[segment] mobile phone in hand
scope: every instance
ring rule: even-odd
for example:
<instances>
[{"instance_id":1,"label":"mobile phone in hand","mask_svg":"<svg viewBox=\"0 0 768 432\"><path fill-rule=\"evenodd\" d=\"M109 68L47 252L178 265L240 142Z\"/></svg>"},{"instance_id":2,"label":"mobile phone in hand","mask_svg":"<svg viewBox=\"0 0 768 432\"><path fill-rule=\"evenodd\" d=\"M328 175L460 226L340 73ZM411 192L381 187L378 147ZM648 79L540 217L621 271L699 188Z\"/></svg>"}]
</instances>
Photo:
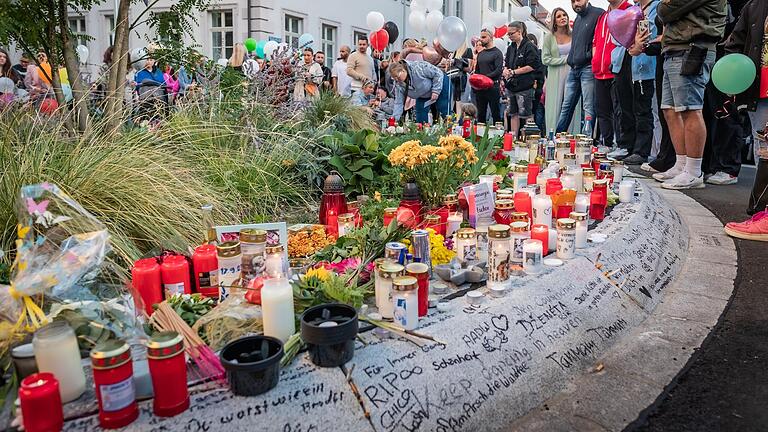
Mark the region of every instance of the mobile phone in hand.
<instances>
[{"instance_id":1,"label":"mobile phone in hand","mask_svg":"<svg viewBox=\"0 0 768 432\"><path fill-rule=\"evenodd\" d=\"M645 19L638 22L637 33L642 34L649 31L650 29L650 21Z\"/></svg>"}]
</instances>

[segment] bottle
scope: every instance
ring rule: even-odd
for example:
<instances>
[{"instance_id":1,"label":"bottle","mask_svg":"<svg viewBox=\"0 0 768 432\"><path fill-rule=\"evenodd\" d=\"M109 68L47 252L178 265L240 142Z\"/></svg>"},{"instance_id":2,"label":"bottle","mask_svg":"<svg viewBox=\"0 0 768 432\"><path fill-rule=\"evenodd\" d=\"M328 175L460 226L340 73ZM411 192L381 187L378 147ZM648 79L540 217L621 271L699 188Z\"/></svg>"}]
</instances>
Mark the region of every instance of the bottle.
<instances>
[{"instance_id":1,"label":"bottle","mask_svg":"<svg viewBox=\"0 0 768 432\"><path fill-rule=\"evenodd\" d=\"M553 135L551 135L546 144L545 156L545 160L548 161L555 160L556 158L556 145L555 140ZM552 132L549 133L552 134Z\"/></svg>"},{"instance_id":2,"label":"bottle","mask_svg":"<svg viewBox=\"0 0 768 432\"><path fill-rule=\"evenodd\" d=\"M202 218L203 232L204 233L203 240L203 244L217 244L217 235L214 226L212 213L213 209L213 204L206 204L201 207Z\"/></svg>"},{"instance_id":3,"label":"bottle","mask_svg":"<svg viewBox=\"0 0 768 432\"><path fill-rule=\"evenodd\" d=\"M593 136L592 121L592 117L587 115L584 119L584 125L582 130L582 134L590 138L594 137Z\"/></svg>"}]
</instances>

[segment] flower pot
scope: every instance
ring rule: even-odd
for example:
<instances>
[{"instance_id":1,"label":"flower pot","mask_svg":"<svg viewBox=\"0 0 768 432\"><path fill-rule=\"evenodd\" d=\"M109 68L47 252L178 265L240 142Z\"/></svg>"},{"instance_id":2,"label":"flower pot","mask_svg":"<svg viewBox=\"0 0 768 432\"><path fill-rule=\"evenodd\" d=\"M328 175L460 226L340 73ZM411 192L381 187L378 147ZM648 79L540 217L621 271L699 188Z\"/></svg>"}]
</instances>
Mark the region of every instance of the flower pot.
<instances>
[{"instance_id":1,"label":"flower pot","mask_svg":"<svg viewBox=\"0 0 768 432\"><path fill-rule=\"evenodd\" d=\"M222 349L220 355L221 364L225 368L228 382L233 393L240 396L254 396L265 393L275 387L279 380L280 367L279 363L283 356L283 345L281 341L273 337L259 335L242 337L231 342Z\"/></svg>"},{"instance_id":2,"label":"flower pot","mask_svg":"<svg viewBox=\"0 0 768 432\"><path fill-rule=\"evenodd\" d=\"M311 361L319 367L334 367L339 366L351 360L354 354L354 344L358 329L358 320L356 310L350 306L342 304L324 304L307 309L300 318L301 338L307 345Z\"/></svg>"}]
</instances>

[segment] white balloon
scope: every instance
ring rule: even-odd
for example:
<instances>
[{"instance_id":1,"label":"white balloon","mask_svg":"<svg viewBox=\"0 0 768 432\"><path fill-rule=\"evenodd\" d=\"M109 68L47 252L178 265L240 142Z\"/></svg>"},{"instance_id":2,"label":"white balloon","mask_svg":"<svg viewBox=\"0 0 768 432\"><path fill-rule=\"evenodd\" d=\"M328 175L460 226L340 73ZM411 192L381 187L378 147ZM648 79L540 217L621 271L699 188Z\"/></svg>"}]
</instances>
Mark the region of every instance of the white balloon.
<instances>
[{"instance_id":1,"label":"white balloon","mask_svg":"<svg viewBox=\"0 0 768 432\"><path fill-rule=\"evenodd\" d=\"M143 69L146 63L147 53L147 48L137 48L131 51L131 59L134 69L139 70Z\"/></svg>"},{"instance_id":2,"label":"white balloon","mask_svg":"<svg viewBox=\"0 0 768 432\"><path fill-rule=\"evenodd\" d=\"M266 43L264 47L264 52L265 56L267 59L271 58L274 52L278 47L279 46L278 42L274 41L275 40L271 40L267 42Z\"/></svg>"},{"instance_id":3,"label":"white balloon","mask_svg":"<svg viewBox=\"0 0 768 432\"><path fill-rule=\"evenodd\" d=\"M14 93L15 87L15 83L11 79L6 77L2 77L1 79L0 77L0 94L9 94Z\"/></svg>"},{"instance_id":4,"label":"white balloon","mask_svg":"<svg viewBox=\"0 0 768 432\"><path fill-rule=\"evenodd\" d=\"M380 12L376 11L372 11L367 14L366 21L368 28L372 31L376 31L381 29L384 25L386 21L384 15Z\"/></svg>"},{"instance_id":5,"label":"white balloon","mask_svg":"<svg viewBox=\"0 0 768 432\"><path fill-rule=\"evenodd\" d=\"M413 10L410 13L408 21L409 24L412 29L417 32L421 32L425 29L426 23L426 15L423 11Z\"/></svg>"},{"instance_id":6,"label":"white balloon","mask_svg":"<svg viewBox=\"0 0 768 432\"><path fill-rule=\"evenodd\" d=\"M82 64L88 63L87 62L89 55L89 50L86 46L82 45L78 45L76 48L76 51L78 55L79 61Z\"/></svg>"},{"instance_id":7,"label":"white balloon","mask_svg":"<svg viewBox=\"0 0 768 432\"><path fill-rule=\"evenodd\" d=\"M493 33L495 29L492 23L488 22L486 22L482 25L481 29L486 29L490 31Z\"/></svg>"},{"instance_id":8,"label":"white balloon","mask_svg":"<svg viewBox=\"0 0 768 432\"><path fill-rule=\"evenodd\" d=\"M217 60L216 64L222 67L226 67L228 64L228 59L224 58L221 58Z\"/></svg>"},{"instance_id":9,"label":"white balloon","mask_svg":"<svg viewBox=\"0 0 768 432\"><path fill-rule=\"evenodd\" d=\"M251 79L255 78L260 69L259 63L253 59L248 59L242 64L242 69L244 74L247 78Z\"/></svg>"},{"instance_id":10,"label":"white balloon","mask_svg":"<svg viewBox=\"0 0 768 432\"><path fill-rule=\"evenodd\" d=\"M492 23L494 27L500 27L505 25L508 24L506 15L503 13L494 13L491 17L491 23Z\"/></svg>"},{"instance_id":11,"label":"white balloon","mask_svg":"<svg viewBox=\"0 0 768 432\"><path fill-rule=\"evenodd\" d=\"M466 25L460 18L453 16L449 16L444 19L439 26L437 32L439 42L442 47L449 51L455 51L457 50L466 43L467 33Z\"/></svg>"},{"instance_id":12,"label":"white balloon","mask_svg":"<svg viewBox=\"0 0 768 432\"><path fill-rule=\"evenodd\" d=\"M531 19L531 11L530 7L522 6L516 7L511 8L511 14L513 19L517 21L525 21Z\"/></svg>"},{"instance_id":13,"label":"white balloon","mask_svg":"<svg viewBox=\"0 0 768 432\"><path fill-rule=\"evenodd\" d=\"M426 21L426 26L428 31L432 33L436 32L444 18L443 13L437 10L432 10L427 14Z\"/></svg>"},{"instance_id":14,"label":"white balloon","mask_svg":"<svg viewBox=\"0 0 768 432\"><path fill-rule=\"evenodd\" d=\"M536 22L529 20L524 22L526 26L527 30L528 33L536 35L538 40L541 41L543 36L543 34L542 30Z\"/></svg>"},{"instance_id":15,"label":"white balloon","mask_svg":"<svg viewBox=\"0 0 768 432\"><path fill-rule=\"evenodd\" d=\"M509 44L506 40L499 38L495 38L494 41L494 46L504 53L506 56L507 47L508 49Z\"/></svg>"},{"instance_id":16,"label":"white balloon","mask_svg":"<svg viewBox=\"0 0 768 432\"><path fill-rule=\"evenodd\" d=\"M418 11L424 13L426 13L427 8L427 4L425 2L430 1L428 0L413 0L410 5L411 11Z\"/></svg>"},{"instance_id":17,"label":"white balloon","mask_svg":"<svg viewBox=\"0 0 768 432\"><path fill-rule=\"evenodd\" d=\"M438 11L442 9L443 5L443 0L430 0L429 4L428 2L430 12L431 11Z\"/></svg>"}]
</instances>

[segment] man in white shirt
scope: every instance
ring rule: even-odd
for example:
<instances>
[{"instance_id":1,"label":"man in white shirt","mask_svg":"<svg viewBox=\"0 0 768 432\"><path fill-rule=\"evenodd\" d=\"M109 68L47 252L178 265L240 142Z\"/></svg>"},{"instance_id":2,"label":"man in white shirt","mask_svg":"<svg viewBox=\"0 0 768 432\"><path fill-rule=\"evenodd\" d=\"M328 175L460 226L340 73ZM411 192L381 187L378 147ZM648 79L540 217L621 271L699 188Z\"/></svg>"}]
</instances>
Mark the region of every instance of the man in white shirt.
<instances>
[{"instance_id":1,"label":"man in white shirt","mask_svg":"<svg viewBox=\"0 0 768 432\"><path fill-rule=\"evenodd\" d=\"M347 73L347 61L351 50L349 46L344 45L340 47L339 57L335 62L332 69L332 78L333 88L336 93L347 98L351 96L351 82L352 80Z\"/></svg>"}]
</instances>

